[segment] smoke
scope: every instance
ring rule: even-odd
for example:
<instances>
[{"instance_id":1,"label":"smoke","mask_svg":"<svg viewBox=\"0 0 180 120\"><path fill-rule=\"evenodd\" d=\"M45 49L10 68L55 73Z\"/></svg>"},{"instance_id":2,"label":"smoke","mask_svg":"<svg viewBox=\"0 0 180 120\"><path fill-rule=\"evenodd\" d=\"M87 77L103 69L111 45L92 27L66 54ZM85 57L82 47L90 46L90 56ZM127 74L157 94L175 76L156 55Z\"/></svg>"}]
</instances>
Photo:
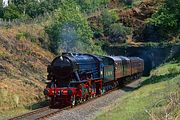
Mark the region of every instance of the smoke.
<instances>
[{"instance_id":1,"label":"smoke","mask_svg":"<svg viewBox=\"0 0 180 120\"><path fill-rule=\"evenodd\" d=\"M3 0L2 5L4 6L2 7L7 7L8 5L8 0Z\"/></svg>"},{"instance_id":2,"label":"smoke","mask_svg":"<svg viewBox=\"0 0 180 120\"><path fill-rule=\"evenodd\" d=\"M79 52L81 49L82 51L82 49L84 45L80 40L78 40L79 37L77 31L77 27L75 27L75 25L71 23L64 23L59 32L59 39L58 46L58 50L60 53L65 52Z\"/></svg>"}]
</instances>

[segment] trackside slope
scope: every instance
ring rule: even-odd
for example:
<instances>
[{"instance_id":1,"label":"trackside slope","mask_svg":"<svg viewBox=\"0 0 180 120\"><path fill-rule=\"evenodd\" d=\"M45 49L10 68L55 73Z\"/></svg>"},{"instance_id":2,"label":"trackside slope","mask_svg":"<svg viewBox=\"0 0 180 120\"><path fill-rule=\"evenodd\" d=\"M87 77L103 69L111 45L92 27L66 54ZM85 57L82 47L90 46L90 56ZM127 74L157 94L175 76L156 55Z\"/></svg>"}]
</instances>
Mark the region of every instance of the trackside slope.
<instances>
[{"instance_id":1,"label":"trackside slope","mask_svg":"<svg viewBox=\"0 0 180 120\"><path fill-rule=\"evenodd\" d=\"M31 107L36 107L32 104L40 102L44 100L43 90L45 86L44 80L46 79L46 70L48 65L52 59L54 55L47 50L43 49L36 40L38 40L39 35L41 37L43 32L41 28L34 26L35 27L29 26L18 26L10 28L1 28L0 31L0 119L7 117L10 115L21 113L29 110L34 108L28 108Z\"/></svg>"},{"instance_id":2,"label":"trackside slope","mask_svg":"<svg viewBox=\"0 0 180 120\"><path fill-rule=\"evenodd\" d=\"M156 69L152 71L151 76L147 78L143 78L141 85L137 88L134 89L134 91L120 98L111 105L107 107L105 107L103 111L99 112L94 119L95 120L146 120L150 119L153 120L158 119L156 120L171 119L176 120L180 119L180 80L180 62L175 62L167 63L162 65Z\"/></svg>"}]
</instances>

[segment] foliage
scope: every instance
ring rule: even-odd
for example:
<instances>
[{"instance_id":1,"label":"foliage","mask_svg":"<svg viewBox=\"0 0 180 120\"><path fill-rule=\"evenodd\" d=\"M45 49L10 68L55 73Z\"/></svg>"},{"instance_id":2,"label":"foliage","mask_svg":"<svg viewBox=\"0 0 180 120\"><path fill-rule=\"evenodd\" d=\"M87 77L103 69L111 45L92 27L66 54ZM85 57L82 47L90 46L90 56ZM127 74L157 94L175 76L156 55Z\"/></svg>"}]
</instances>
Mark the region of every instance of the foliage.
<instances>
[{"instance_id":1,"label":"foliage","mask_svg":"<svg viewBox=\"0 0 180 120\"><path fill-rule=\"evenodd\" d=\"M26 7L26 14L32 18L38 16L40 14L42 14L42 12L38 9L41 8L39 4L36 3L38 2L31 1L33 2L29 2Z\"/></svg>"},{"instance_id":2,"label":"foliage","mask_svg":"<svg viewBox=\"0 0 180 120\"><path fill-rule=\"evenodd\" d=\"M179 12L180 14L180 1L178 0L165 0L165 2L156 13L155 12L149 20L148 18L148 22L153 25L158 26L162 29L163 32L164 30L163 34L166 33L178 33L180 30L180 21L179 21L180 16Z\"/></svg>"},{"instance_id":3,"label":"foliage","mask_svg":"<svg viewBox=\"0 0 180 120\"><path fill-rule=\"evenodd\" d=\"M66 0L68 1L63 1L61 6L60 7L55 13L55 17L52 22L50 26L47 26L46 30L51 40L50 47L52 52L56 53L57 54L64 51L73 52L77 52L75 51L82 52L88 52L92 53L93 51L93 49L98 49L96 45L95 47L92 41L92 39L93 35L91 30L86 19L81 14L79 6L72 0Z\"/></svg>"},{"instance_id":4,"label":"foliage","mask_svg":"<svg viewBox=\"0 0 180 120\"><path fill-rule=\"evenodd\" d=\"M109 33L111 42L123 42L127 39L127 35L130 35L132 33L130 28L129 27L125 27L122 23L115 23L111 25L110 24Z\"/></svg>"},{"instance_id":5,"label":"foliage","mask_svg":"<svg viewBox=\"0 0 180 120\"><path fill-rule=\"evenodd\" d=\"M42 14L41 5L43 2L38 2L35 0L25 0L21 1L17 0L13 0L14 5L16 6L21 13L22 14L32 17L32 18L38 16L36 15Z\"/></svg>"},{"instance_id":6,"label":"foliage","mask_svg":"<svg viewBox=\"0 0 180 120\"><path fill-rule=\"evenodd\" d=\"M176 28L177 26L177 21L174 14L169 14L169 11L166 9L162 8L161 10L152 16L152 19L150 19L150 22L155 25L158 26L165 28L171 29L172 28Z\"/></svg>"},{"instance_id":7,"label":"foliage","mask_svg":"<svg viewBox=\"0 0 180 120\"><path fill-rule=\"evenodd\" d=\"M46 12L50 12L53 11L58 8L61 2L61 0L46 0L37 2L37 0L12 0L10 4L6 7L4 8L0 6L0 18L9 19L22 18L20 19L34 18L39 15L41 15ZM3 15L4 13L5 15L5 16ZM1 0L0 2L1 4Z\"/></svg>"},{"instance_id":8,"label":"foliage","mask_svg":"<svg viewBox=\"0 0 180 120\"><path fill-rule=\"evenodd\" d=\"M10 6L8 6L9 9L13 9L12 6L12 5L16 7L16 10L13 12L18 12L25 17L24 20L28 15L31 18L35 18L36 16L41 15L46 12L50 12L54 11L60 7L62 2L64 1L60 0L39 0L41 1L33 0L11 0ZM81 11L85 11L88 12L92 10L95 10L108 3L109 3L109 0L75 0L75 1L80 7ZM0 7L0 12L0 13L4 11L4 9L1 9L3 7ZM2 19L3 17L4 16L0 16ZM2 3L1 0L0 2Z\"/></svg>"},{"instance_id":9,"label":"foliage","mask_svg":"<svg viewBox=\"0 0 180 120\"><path fill-rule=\"evenodd\" d=\"M36 0L31 0L31 2L28 2L26 9L27 14L31 17L33 18L37 16L45 13L46 12L51 12L55 10L60 6L61 2L61 0L46 0L42 1L37 4L38 3L34 1Z\"/></svg>"},{"instance_id":10,"label":"foliage","mask_svg":"<svg viewBox=\"0 0 180 120\"><path fill-rule=\"evenodd\" d=\"M36 38L33 36L28 32L19 32L18 34L17 32L16 39L19 40L25 40L23 39L30 40L32 42L36 42Z\"/></svg>"},{"instance_id":11,"label":"foliage","mask_svg":"<svg viewBox=\"0 0 180 120\"><path fill-rule=\"evenodd\" d=\"M106 9L107 10L104 10L101 17L101 21L104 26L108 27L112 24L118 21L119 20L119 16L118 15L115 11L111 11Z\"/></svg>"},{"instance_id":12,"label":"foliage","mask_svg":"<svg viewBox=\"0 0 180 120\"><path fill-rule=\"evenodd\" d=\"M4 0L0 0L0 18L4 17L3 16L3 6L2 1Z\"/></svg>"},{"instance_id":13,"label":"foliage","mask_svg":"<svg viewBox=\"0 0 180 120\"><path fill-rule=\"evenodd\" d=\"M130 91L126 92L126 94L118 100L113 102L113 104L106 107L101 111L97 113L95 120L102 120L107 119L116 120L120 119L121 120L144 120L153 119L155 118L159 120L170 119L177 119L179 115L178 112L179 108L177 104L180 102L179 89L180 91L179 87L180 81L179 83L180 76L179 72L174 72L167 70L170 68L176 67L177 69L178 64L172 64L168 63L161 66L152 72L152 76L148 78L144 78L142 82L140 87L136 88L131 92Z\"/></svg>"},{"instance_id":14,"label":"foliage","mask_svg":"<svg viewBox=\"0 0 180 120\"><path fill-rule=\"evenodd\" d=\"M104 5L108 4L110 0L75 0L77 3L78 4L80 5L82 13L83 12L85 11L88 12L92 10L94 10L98 8L103 6Z\"/></svg>"},{"instance_id":15,"label":"foliage","mask_svg":"<svg viewBox=\"0 0 180 120\"><path fill-rule=\"evenodd\" d=\"M15 5L12 4L8 6L9 7L4 8L3 13L3 18L6 19L14 19L21 18L21 13L20 13Z\"/></svg>"},{"instance_id":16,"label":"foliage","mask_svg":"<svg viewBox=\"0 0 180 120\"><path fill-rule=\"evenodd\" d=\"M110 11L112 10L105 9L102 13L102 14L100 18L100 22L103 26L103 30L105 30L103 32L105 36L107 36L111 34L110 31L110 26L115 23L119 20L119 16L118 15L115 11Z\"/></svg>"},{"instance_id":17,"label":"foliage","mask_svg":"<svg viewBox=\"0 0 180 120\"><path fill-rule=\"evenodd\" d=\"M133 0L124 0L124 3L127 5L132 5L133 4Z\"/></svg>"},{"instance_id":18,"label":"foliage","mask_svg":"<svg viewBox=\"0 0 180 120\"><path fill-rule=\"evenodd\" d=\"M131 35L132 33L132 29L123 25L122 23L119 23L119 16L116 11L112 10L106 10L108 9L104 10L100 18L100 23L103 25L104 35L108 37L108 38L111 43L115 42L124 43L126 41L127 37L127 35Z\"/></svg>"},{"instance_id":19,"label":"foliage","mask_svg":"<svg viewBox=\"0 0 180 120\"><path fill-rule=\"evenodd\" d=\"M94 23L90 24L90 26L93 32L94 38L97 39L101 38L103 36L104 28L103 30L103 25L101 23L97 24L98 23Z\"/></svg>"}]
</instances>

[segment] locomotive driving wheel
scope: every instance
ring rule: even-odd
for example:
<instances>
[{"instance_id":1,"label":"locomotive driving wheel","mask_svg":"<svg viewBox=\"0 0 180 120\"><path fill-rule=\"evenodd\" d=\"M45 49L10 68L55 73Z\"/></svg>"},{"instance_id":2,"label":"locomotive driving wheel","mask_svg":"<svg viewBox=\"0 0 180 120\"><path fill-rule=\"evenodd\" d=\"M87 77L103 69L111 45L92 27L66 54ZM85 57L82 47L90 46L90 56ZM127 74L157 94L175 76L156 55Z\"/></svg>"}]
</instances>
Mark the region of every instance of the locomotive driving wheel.
<instances>
[{"instance_id":1,"label":"locomotive driving wheel","mask_svg":"<svg viewBox=\"0 0 180 120\"><path fill-rule=\"evenodd\" d=\"M75 95L73 96L71 96L71 107L74 107L76 103L76 100Z\"/></svg>"},{"instance_id":2,"label":"locomotive driving wheel","mask_svg":"<svg viewBox=\"0 0 180 120\"><path fill-rule=\"evenodd\" d=\"M80 105L83 101L82 98L79 98L78 102Z\"/></svg>"},{"instance_id":3,"label":"locomotive driving wheel","mask_svg":"<svg viewBox=\"0 0 180 120\"><path fill-rule=\"evenodd\" d=\"M81 104L83 101L81 97L77 96L76 99L76 104Z\"/></svg>"}]
</instances>

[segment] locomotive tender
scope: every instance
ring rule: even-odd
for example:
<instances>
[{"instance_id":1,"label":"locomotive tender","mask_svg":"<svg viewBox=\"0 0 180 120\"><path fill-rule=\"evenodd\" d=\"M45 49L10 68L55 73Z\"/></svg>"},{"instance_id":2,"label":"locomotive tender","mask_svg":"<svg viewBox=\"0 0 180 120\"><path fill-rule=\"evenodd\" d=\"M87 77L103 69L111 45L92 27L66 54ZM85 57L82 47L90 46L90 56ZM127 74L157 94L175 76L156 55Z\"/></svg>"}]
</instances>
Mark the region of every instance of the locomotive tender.
<instances>
[{"instance_id":1,"label":"locomotive tender","mask_svg":"<svg viewBox=\"0 0 180 120\"><path fill-rule=\"evenodd\" d=\"M69 105L73 106L78 103L80 103L99 94L102 94L120 85L125 80L129 80L137 78L141 76L144 69L144 62L141 58L137 57L112 56L98 56L89 54L69 53L64 53L60 56L56 57L48 67L47 69L48 73L47 80L48 78L47 86L45 90L44 89L44 94L50 98L50 106L54 106L57 103L63 105Z\"/></svg>"}]
</instances>

